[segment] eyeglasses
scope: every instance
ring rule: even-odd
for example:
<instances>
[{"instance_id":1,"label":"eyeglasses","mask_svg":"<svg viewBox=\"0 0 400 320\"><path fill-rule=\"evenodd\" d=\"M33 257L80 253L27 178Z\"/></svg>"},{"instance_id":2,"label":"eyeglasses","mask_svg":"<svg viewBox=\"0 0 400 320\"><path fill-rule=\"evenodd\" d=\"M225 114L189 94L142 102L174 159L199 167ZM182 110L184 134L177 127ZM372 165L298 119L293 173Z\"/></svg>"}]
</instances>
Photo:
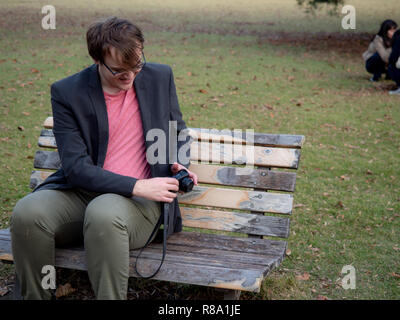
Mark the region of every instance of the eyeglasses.
<instances>
[{"instance_id":1,"label":"eyeglasses","mask_svg":"<svg viewBox=\"0 0 400 320\"><path fill-rule=\"evenodd\" d=\"M103 65L111 72L114 77L128 72L131 71L135 74L139 72L144 66L146 64L146 60L143 52L142 55L142 61L139 63L133 68L128 70L118 71L114 71L104 62L103 61Z\"/></svg>"}]
</instances>

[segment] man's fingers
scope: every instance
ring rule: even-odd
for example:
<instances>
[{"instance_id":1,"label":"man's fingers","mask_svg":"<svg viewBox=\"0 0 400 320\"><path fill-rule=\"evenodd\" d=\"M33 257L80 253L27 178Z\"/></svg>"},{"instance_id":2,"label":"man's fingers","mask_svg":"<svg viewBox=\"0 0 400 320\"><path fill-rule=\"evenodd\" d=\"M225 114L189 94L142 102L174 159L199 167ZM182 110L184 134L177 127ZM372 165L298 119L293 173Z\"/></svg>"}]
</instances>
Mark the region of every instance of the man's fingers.
<instances>
[{"instance_id":1,"label":"man's fingers","mask_svg":"<svg viewBox=\"0 0 400 320\"><path fill-rule=\"evenodd\" d=\"M164 178L166 183L168 184L179 185L179 183L177 179L173 178L166 177L168 178Z\"/></svg>"}]
</instances>

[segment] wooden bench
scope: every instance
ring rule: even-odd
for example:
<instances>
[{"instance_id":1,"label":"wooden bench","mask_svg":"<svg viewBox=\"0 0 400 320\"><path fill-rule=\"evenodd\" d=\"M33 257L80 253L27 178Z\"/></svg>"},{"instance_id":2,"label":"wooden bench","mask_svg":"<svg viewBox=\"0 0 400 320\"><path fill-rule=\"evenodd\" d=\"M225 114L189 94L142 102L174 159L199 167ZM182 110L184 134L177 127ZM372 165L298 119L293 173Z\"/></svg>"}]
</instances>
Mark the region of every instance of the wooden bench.
<instances>
[{"instance_id":1,"label":"wooden bench","mask_svg":"<svg viewBox=\"0 0 400 320\"><path fill-rule=\"evenodd\" d=\"M304 136L294 135L254 133L254 146L242 137L219 133L208 134L201 129L189 129L195 141L191 145L191 158L192 164L190 169L198 175L200 184L191 192L179 197L184 228L183 232L171 236L167 243L167 253L161 271L152 279L221 288L226 299L239 298L241 291L259 292L263 281L270 271L279 265L285 256L287 245L286 239L289 235L289 217L292 212L296 177L296 173L291 170L277 170L280 168L296 170L299 165L301 148L304 142ZM34 160L34 168L39 170L32 171L30 185L32 189L61 165L52 131L53 121L51 116L45 120L38 144L42 149L36 152ZM56 248L55 267L83 270L87 271L84 248ZM141 270L155 270L159 263L162 251L162 243L152 243L141 255L139 264ZM9 229L2 229L0 233L0 260L12 263L12 256ZM254 148L254 166L249 167L236 165L245 158L245 153L229 156L230 147L241 143L243 149ZM139 250L132 250L130 254L130 276L138 277L134 270L135 260ZM224 153L223 164L213 163ZM202 164L206 159L210 160L208 164ZM265 237L278 237L272 239Z\"/></svg>"}]
</instances>

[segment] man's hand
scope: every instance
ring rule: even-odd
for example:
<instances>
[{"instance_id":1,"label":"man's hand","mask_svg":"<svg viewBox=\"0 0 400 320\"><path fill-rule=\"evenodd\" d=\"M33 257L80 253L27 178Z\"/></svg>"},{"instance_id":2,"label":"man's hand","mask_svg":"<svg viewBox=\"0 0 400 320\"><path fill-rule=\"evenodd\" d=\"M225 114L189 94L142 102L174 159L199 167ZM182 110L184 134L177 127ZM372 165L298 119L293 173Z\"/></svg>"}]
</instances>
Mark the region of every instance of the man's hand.
<instances>
[{"instance_id":1,"label":"man's hand","mask_svg":"<svg viewBox=\"0 0 400 320\"><path fill-rule=\"evenodd\" d=\"M171 170L173 174L174 175L181 170L186 170L189 174L189 176L192 180L193 179L194 184L197 185L197 183L198 179L196 174L188 170L187 168L180 164L176 162L171 166Z\"/></svg>"},{"instance_id":2,"label":"man's hand","mask_svg":"<svg viewBox=\"0 0 400 320\"><path fill-rule=\"evenodd\" d=\"M150 200L171 203L177 195L176 193L179 189L179 183L177 179L169 177L160 177L156 178L138 180L135 184L132 194L136 196L142 197ZM176 192L170 192L174 190Z\"/></svg>"}]
</instances>

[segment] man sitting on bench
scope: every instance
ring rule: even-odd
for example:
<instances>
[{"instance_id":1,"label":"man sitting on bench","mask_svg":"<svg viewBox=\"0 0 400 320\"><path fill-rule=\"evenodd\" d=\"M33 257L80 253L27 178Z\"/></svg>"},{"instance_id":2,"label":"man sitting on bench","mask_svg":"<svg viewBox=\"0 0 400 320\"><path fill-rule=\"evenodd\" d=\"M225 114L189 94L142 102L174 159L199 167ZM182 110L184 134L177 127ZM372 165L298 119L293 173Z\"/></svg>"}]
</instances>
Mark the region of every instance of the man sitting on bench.
<instances>
[{"instance_id":1,"label":"man sitting on bench","mask_svg":"<svg viewBox=\"0 0 400 320\"><path fill-rule=\"evenodd\" d=\"M55 264L55 247L84 243L89 278L97 299L126 299L129 274L129 250L144 247L163 211L162 203L169 203L168 235L182 230L182 221L177 200L178 182L172 175L189 166L189 156L178 160L176 153L188 141L176 138L186 126L179 107L172 71L170 66L145 62L143 51L144 38L140 29L129 21L113 17L92 25L87 32L87 42L89 53L95 64L71 76L54 83L51 87L51 98L54 121L53 130L62 167L50 176L30 193L18 201L11 216L10 227L13 257L23 299L52 299L52 291L42 288L43 267ZM164 149L166 159L165 163L150 161L145 153L151 143L145 139L151 128L164 132L168 142ZM170 121L176 123L177 135L169 135ZM190 176L197 185L197 176L188 170ZM171 138L176 147L175 154L170 149Z\"/></svg>"}]
</instances>

